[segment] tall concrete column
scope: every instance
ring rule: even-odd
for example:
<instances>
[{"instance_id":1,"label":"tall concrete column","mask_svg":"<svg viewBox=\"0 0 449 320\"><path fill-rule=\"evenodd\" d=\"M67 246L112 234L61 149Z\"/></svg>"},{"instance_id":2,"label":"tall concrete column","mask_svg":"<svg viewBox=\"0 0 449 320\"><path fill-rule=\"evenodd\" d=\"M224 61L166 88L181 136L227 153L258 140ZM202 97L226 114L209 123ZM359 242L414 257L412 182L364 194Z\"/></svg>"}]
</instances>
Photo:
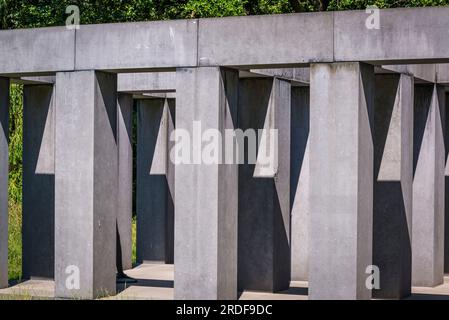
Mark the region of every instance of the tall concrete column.
<instances>
[{"instance_id":1,"label":"tall concrete column","mask_svg":"<svg viewBox=\"0 0 449 320\"><path fill-rule=\"evenodd\" d=\"M371 299L371 291L365 284L367 276L366 270L372 263L373 175L373 144L372 133L374 86L374 74L372 65L354 62L350 63L312 64L310 71L310 135L309 139L310 157L310 219L309 242L309 299Z\"/></svg>"},{"instance_id":2,"label":"tall concrete column","mask_svg":"<svg viewBox=\"0 0 449 320\"><path fill-rule=\"evenodd\" d=\"M121 262L123 270L132 269L132 227L133 193L133 147L132 143L133 129L133 99L132 94L124 94L122 93L118 95L118 104L117 108L118 116L117 120L118 152L119 156L118 165L119 175L118 184L117 235L117 263Z\"/></svg>"},{"instance_id":3,"label":"tall concrete column","mask_svg":"<svg viewBox=\"0 0 449 320\"><path fill-rule=\"evenodd\" d=\"M291 215L291 276L292 280L300 280L304 281L308 280L308 244L309 222L309 146L308 142L310 125L309 87L292 87L291 104L291 177L290 195Z\"/></svg>"},{"instance_id":4,"label":"tall concrete column","mask_svg":"<svg viewBox=\"0 0 449 320\"><path fill-rule=\"evenodd\" d=\"M238 168L234 161L223 162L221 150L216 150L216 144L220 145L227 129L234 129L236 125L238 90L238 71L219 67L177 68L177 93L176 130L179 135L174 153L182 152L186 161L175 165L175 299L237 299L237 252ZM217 161L210 161L211 153L218 157ZM201 133L204 133L205 142L201 143ZM207 161L202 161L202 153L206 156Z\"/></svg>"},{"instance_id":5,"label":"tall concrete column","mask_svg":"<svg viewBox=\"0 0 449 320\"><path fill-rule=\"evenodd\" d=\"M373 264L379 268L380 274L380 289L373 289L373 297L399 299L411 295L411 279L412 195L413 167L413 77L407 75L393 74L384 75L380 74L375 76L374 135L374 201L373 224Z\"/></svg>"},{"instance_id":6,"label":"tall concrete column","mask_svg":"<svg viewBox=\"0 0 449 320\"><path fill-rule=\"evenodd\" d=\"M23 260L22 268L24 278L54 278L54 234L55 202L54 149L54 122L55 110L54 87L50 85L25 85L23 91L24 95L23 102L23 199L22 220Z\"/></svg>"},{"instance_id":7,"label":"tall concrete column","mask_svg":"<svg viewBox=\"0 0 449 320\"><path fill-rule=\"evenodd\" d=\"M449 93L446 91L445 100L445 128L444 132L445 144L445 157L446 161L445 170L445 215L444 222L445 220L444 232L445 236L444 245L444 273L449 273L449 134L448 130L449 118Z\"/></svg>"},{"instance_id":8,"label":"tall concrete column","mask_svg":"<svg viewBox=\"0 0 449 320\"><path fill-rule=\"evenodd\" d=\"M238 262L238 285L240 290L252 290L277 291L289 288L290 280L290 129L291 91L290 82L274 78L240 80L239 93L239 129L244 131L248 129L257 131L258 142L248 140L245 156L250 152L249 148L257 148L257 163L251 163L247 161L239 166ZM264 139L260 130L265 130L270 134L269 130L277 130L276 134L277 144L269 151L264 145ZM260 159L267 156L276 160L272 171L261 169L262 163Z\"/></svg>"},{"instance_id":9,"label":"tall concrete column","mask_svg":"<svg viewBox=\"0 0 449 320\"><path fill-rule=\"evenodd\" d=\"M10 83L8 78L0 78L0 288L4 288L8 286L8 198L9 156L8 148L9 132L8 126L9 110L9 87Z\"/></svg>"},{"instance_id":10,"label":"tall concrete column","mask_svg":"<svg viewBox=\"0 0 449 320\"><path fill-rule=\"evenodd\" d=\"M57 72L56 81L56 128L55 153L55 296L62 298L84 298L91 299L96 297L116 293L116 229L118 189L118 152L116 136L117 118L117 75L95 71Z\"/></svg>"},{"instance_id":11,"label":"tall concrete column","mask_svg":"<svg viewBox=\"0 0 449 320\"><path fill-rule=\"evenodd\" d=\"M147 99L138 101L137 183L137 262L147 261L169 263L173 263L174 247L174 180L169 178L174 176L174 164L168 159L171 145L169 139L174 127L174 99Z\"/></svg>"},{"instance_id":12,"label":"tall concrete column","mask_svg":"<svg viewBox=\"0 0 449 320\"><path fill-rule=\"evenodd\" d=\"M443 283L444 263L444 214L445 172L445 154L443 130L445 114L444 89L437 85L415 85L414 112L414 168L413 191L412 238L412 285L417 286L435 286Z\"/></svg>"}]
</instances>

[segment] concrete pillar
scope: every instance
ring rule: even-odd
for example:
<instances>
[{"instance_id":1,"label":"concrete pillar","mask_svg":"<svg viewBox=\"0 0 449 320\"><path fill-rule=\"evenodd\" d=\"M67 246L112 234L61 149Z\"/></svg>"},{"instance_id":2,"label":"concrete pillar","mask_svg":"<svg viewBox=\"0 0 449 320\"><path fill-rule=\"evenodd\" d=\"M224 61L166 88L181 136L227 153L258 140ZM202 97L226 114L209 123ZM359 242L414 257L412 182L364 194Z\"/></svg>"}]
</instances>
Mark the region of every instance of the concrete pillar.
<instances>
[{"instance_id":1,"label":"concrete pillar","mask_svg":"<svg viewBox=\"0 0 449 320\"><path fill-rule=\"evenodd\" d=\"M375 76L374 135L374 200L373 223L373 264L379 268L380 274L380 289L373 289L373 297L399 299L411 295L411 269L412 195L413 165L413 77L407 75L393 74L380 74Z\"/></svg>"},{"instance_id":2,"label":"concrete pillar","mask_svg":"<svg viewBox=\"0 0 449 320\"><path fill-rule=\"evenodd\" d=\"M308 281L308 242L309 220L309 147L308 143L310 126L309 87L292 87L291 104L291 179L290 194L291 216L291 276L292 280L297 280Z\"/></svg>"},{"instance_id":3,"label":"concrete pillar","mask_svg":"<svg viewBox=\"0 0 449 320\"><path fill-rule=\"evenodd\" d=\"M444 89L437 85L415 85L414 112L414 164L412 232L412 285L417 286L435 286L443 283L444 263L444 203L445 181L445 152L443 131L445 114L444 105Z\"/></svg>"},{"instance_id":4,"label":"concrete pillar","mask_svg":"<svg viewBox=\"0 0 449 320\"><path fill-rule=\"evenodd\" d=\"M169 138L174 126L174 99L147 99L138 101L137 183L137 262L150 261L168 263L173 263L174 247L174 200L173 179L169 179L174 171L174 164L169 160L170 143Z\"/></svg>"},{"instance_id":5,"label":"concrete pillar","mask_svg":"<svg viewBox=\"0 0 449 320\"><path fill-rule=\"evenodd\" d=\"M132 269L132 230L133 190L133 147L132 143L133 129L133 98L131 94L123 94L118 94L118 104L117 108L118 116L117 120L118 150L119 157L118 164L119 175L118 184L117 235L117 263L121 263L123 270Z\"/></svg>"},{"instance_id":6,"label":"concrete pillar","mask_svg":"<svg viewBox=\"0 0 449 320\"><path fill-rule=\"evenodd\" d=\"M62 298L85 298L89 299L116 293L116 229L118 189L118 152L116 136L117 118L117 84L116 75L95 71L57 72L56 82L55 193L55 296Z\"/></svg>"},{"instance_id":7,"label":"concrete pillar","mask_svg":"<svg viewBox=\"0 0 449 320\"><path fill-rule=\"evenodd\" d=\"M290 280L290 131L291 89L290 82L274 78L263 79L241 79L239 89L239 128L244 131L253 129L257 131L258 144L254 141L253 146L258 146L257 163L251 163L247 161L239 166L238 263L238 285L240 290L250 290L277 291L289 288ZM277 161L272 172L264 173L260 168L260 158L265 151L261 134L261 129L270 130L277 130L277 138L278 144L267 155L276 157ZM252 145L248 144L244 154L247 155Z\"/></svg>"},{"instance_id":8,"label":"concrete pillar","mask_svg":"<svg viewBox=\"0 0 449 320\"><path fill-rule=\"evenodd\" d=\"M55 213L54 138L54 87L50 85L25 85L23 91L24 95L23 102L23 197L22 222L23 260L22 269L24 278L54 278L54 223Z\"/></svg>"},{"instance_id":9,"label":"concrete pillar","mask_svg":"<svg viewBox=\"0 0 449 320\"><path fill-rule=\"evenodd\" d=\"M373 146L372 133L374 86L374 74L372 65L354 62L350 63L312 64L310 72L311 79L310 88L310 135L309 139L310 157L310 219L309 242L309 299L371 299L371 290L366 287L365 283L368 276L365 271L372 263L373 168Z\"/></svg>"},{"instance_id":10,"label":"concrete pillar","mask_svg":"<svg viewBox=\"0 0 449 320\"><path fill-rule=\"evenodd\" d=\"M445 215L444 222L445 220L444 231L445 236L444 245L444 273L449 273L449 131L447 125L449 122L449 93L446 91L445 100L445 128L444 132L445 144L445 160L446 158L445 173Z\"/></svg>"},{"instance_id":11,"label":"concrete pillar","mask_svg":"<svg viewBox=\"0 0 449 320\"><path fill-rule=\"evenodd\" d=\"M0 288L4 288L8 286L8 188L9 164L8 149L9 131L8 127L9 109L9 79L5 78L0 78Z\"/></svg>"},{"instance_id":12,"label":"concrete pillar","mask_svg":"<svg viewBox=\"0 0 449 320\"><path fill-rule=\"evenodd\" d=\"M186 146L182 151L188 161L181 164L176 164L175 175L175 299L237 299L237 251L238 167L234 162L229 164L221 162L222 156L216 161L201 161L201 145L206 155L213 153L219 156L222 155L211 142L222 142L225 129L234 129L236 125L238 90L238 71L229 69L216 67L201 67L197 68L177 68L177 92L176 131L185 138L178 138L175 148ZM201 143L201 132L205 134L205 143ZM217 131L223 136L217 137ZM191 140L194 147L189 146Z\"/></svg>"}]
</instances>

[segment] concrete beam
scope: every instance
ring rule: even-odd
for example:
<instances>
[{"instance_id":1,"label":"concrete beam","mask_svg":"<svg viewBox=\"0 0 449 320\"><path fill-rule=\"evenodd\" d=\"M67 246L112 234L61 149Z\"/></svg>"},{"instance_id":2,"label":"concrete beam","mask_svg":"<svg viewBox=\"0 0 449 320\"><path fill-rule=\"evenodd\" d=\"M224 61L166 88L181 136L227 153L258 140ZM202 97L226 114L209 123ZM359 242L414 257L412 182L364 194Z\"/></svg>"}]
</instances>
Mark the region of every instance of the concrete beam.
<instances>
[{"instance_id":1,"label":"concrete beam","mask_svg":"<svg viewBox=\"0 0 449 320\"><path fill-rule=\"evenodd\" d=\"M373 147L372 132L374 88L374 67L361 63L337 63L335 64L312 64L311 69L310 102L310 191L309 272L309 299L371 299L371 289L366 287L366 268L372 264L372 225L373 203Z\"/></svg>"},{"instance_id":2,"label":"concrete beam","mask_svg":"<svg viewBox=\"0 0 449 320\"><path fill-rule=\"evenodd\" d=\"M373 297L398 299L411 295L412 260L411 255L412 219L413 146L413 77L408 75L390 74L388 75L376 75L374 115L374 201L373 224L373 264L380 269L380 288L373 290Z\"/></svg>"},{"instance_id":3,"label":"concrete beam","mask_svg":"<svg viewBox=\"0 0 449 320\"><path fill-rule=\"evenodd\" d=\"M155 72L151 73L141 73L119 74L118 77L118 92L139 93L154 93L173 92L177 89L175 88L176 78L176 72Z\"/></svg>"},{"instance_id":4,"label":"concrete beam","mask_svg":"<svg viewBox=\"0 0 449 320\"><path fill-rule=\"evenodd\" d=\"M291 216L291 276L292 280L308 281L309 229L309 214L310 210L309 205L309 149L310 113L310 92L309 87L292 87L291 110L291 182L290 190Z\"/></svg>"},{"instance_id":5,"label":"concrete beam","mask_svg":"<svg viewBox=\"0 0 449 320\"><path fill-rule=\"evenodd\" d=\"M259 79L241 79L239 87L239 109L238 116L239 130L256 130L259 142L257 157L263 156L275 161L274 167L275 171L267 174L262 172L260 162L239 164L238 199L238 282L239 290L258 290L274 292L288 289L290 282L290 130L291 86L290 82L275 78ZM277 130L276 138L278 142L273 148L267 144L270 138L264 140L259 130L265 130L268 135L270 130ZM244 152L247 160L250 146Z\"/></svg>"},{"instance_id":6,"label":"concrete beam","mask_svg":"<svg viewBox=\"0 0 449 320\"><path fill-rule=\"evenodd\" d=\"M306 64L316 61L333 61L333 13L324 13L257 16L204 19L199 19L198 50L198 65L203 66L243 66L263 68L268 66L297 65Z\"/></svg>"},{"instance_id":7,"label":"concrete beam","mask_svg":"<svg viewBox=\"0 0 449 320\"><path fill-rule=\"evenodd\" d=\"M175 99L147 99L138 101L137 168L137 185L136 189L137 213L137 262L155 261L166 263L173 263L174 249L174 186L170 179L173 175L175 167L169 157L171 147L170 136L174 127L175 109Z\"/></svg>"},{"instance_id":8,"label":"concrete beam","mask_svg":"<svg viewBox=\"0 0 449 320\"><path fill-rule=\"evenodd\" d=\"M175 279L175 299L237 299L237 258L238 166L234 164L209 164L198 160L199 164L177 164L175 178ZM186 130L194 140L194 121L201 123L201 132L210 129L216 129L224 136L224 130L236 128L238 89L238 71L213 67L204 68L182 68L177 70L177 95L176 128ZM201 154L196 141L194 146L180 144L193 152L195 159ZM183 139L181 143L188 143Z\"/></svg>"},{"instance_id":9,"label":"concrete beam","mask_svg":"<svg viewBox=\"0 0 449 320\"><path fill-rule=\"evenodd\" d=\"M117 221L117 266L120 262L123 270L132 269L132 235L133 191L133 99L131 94L118 93L117 112L118 157L118 198Z\"/></svg>"},{"instance_id":10,"label":"concrete beam","mask_svg":"<svg viewBox=\"0 0 449 320\"><path fill-rule=\"evenodd\" d=\"M54 278L54 256L55 244L54 240L55 230L54 226L55 212L55 190L54 139L55 134L54 121L55 112L54 85L25 85L23 91L24 96L23 101L23 198L22 219L23 259L22 268L23 278Z\"/></svg>"},{"instance_id":11,"label":"concrete beam","mask_svg":"<svg viewBox=\"0 0 449 320\"><path fill-rule=\"evenodd\" d=\"M58 73L56 77L56 98L55 187L55 296L59 298L84 298L91 299L101 296L115 294L116 286L116 231L118 184L117 115L117 88L116 75L93 71Z\"/></svg>"},{"instance_id":12,"label":"concrete beam","mask_svg":"<svg viewBox=\"0 0 449 320\"><path fill-rule=\"evenodd\" d=\"M126 72L126 70L147 70L157 68L169 68L197 66L197 44L198 20L173 20L171 21L162 21L89 25L83 25L76 33L76 70L91 69L111 70L119 72Z\"/></svg>"},{"instance_id":13,"label":"concrete beam","mask_svg":"<svg viewBox=\"0 0 449 320\"><path fill-rule=\"evenodd\" d=\"M9 129L8 125L9 113L9 91L10 83L8 78L0 78L0 288L6 288L8 285L8 198L9 156L8 146L9 136Z\"/></svg>"},{"instance_id":14,"label":"concrete beam","mask_svg":"<svg viewBox=\"0 0 449 320\"><path fill-rule=\"evenodd\" d=\"M385 65L381 67L381 69L376 72L376 74L385 73L381 71L390 72L413 75L416 83L422 82L426 82L433 83L437 81L437 70L438 64L412 64L408 65Z\"/></svg>"},{"instance_id":15,"label":"concrete beam","mask_svg":"<svg viewBox=\"0 0 449 320\"><path fill-rule=\"evenodd\" d=\"M444 211L445 177L445 151L443 130L445 126L445 116L444 89L438 85L416 85L415 90L414 117L414 169L413 192L412 251L412 282L414 286L427 286L432 287L443 283L444 255Z\"/></svg>"},{"instance_id":16,"label":"concrete beam","mask_svg":"<svg viewBox=\"0 0 449 320\"><path fill-rule=\"evenodd\" d=\"M0 31L0 42L2 45L0 48L0 73L5 74L15 74L19 73L24 74L30 73L31 74L48 73L58 71L62 71L73 70L75 65L75 31L66 29L65 27L52 27L50 28L24 29L14 30L4 30Z\"/></svg>"}]
</instances>

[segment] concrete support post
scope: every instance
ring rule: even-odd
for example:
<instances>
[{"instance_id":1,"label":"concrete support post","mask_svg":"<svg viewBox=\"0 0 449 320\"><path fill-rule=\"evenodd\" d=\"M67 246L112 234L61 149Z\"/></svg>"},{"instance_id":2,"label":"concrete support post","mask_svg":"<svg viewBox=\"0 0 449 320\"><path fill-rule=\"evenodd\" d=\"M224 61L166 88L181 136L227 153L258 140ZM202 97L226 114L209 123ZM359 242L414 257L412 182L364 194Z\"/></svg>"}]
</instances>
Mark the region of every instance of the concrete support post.
<instances>
[{"instance_id":1,"label":"concrete support post","mask_svg":"<svg viewBox=\"0 0 449 320\"><path fill-rule=\"evenodd\" d=\"M85 298L89 299L116 293L116 229L118 189L118 152L116 136L117 118L117 75L95 71L57 72L56 81L56 124L55 155L55 296L62 298Z\"/></svg>"},{"instance_id":2,"label":"concrete support post","mask_svg":"<svg viewBox=\"0 0 449 320\"><path fill-rule=\"evenodd\" d=\"M291 106L291 184L290 188L291 220L291 276L292 280L297 280L308 281L308 244L309 222L309 149L308 143L310 124L309 87L292 87Z\"/></svg>"},{"instance_id":3,"label":"concrete support post","mask_svg":"<svg viewBox=\"0 0 449 320\"><path fill-rule=\"evenodd\" d=\"M174 99L145 99L138 102L137 184L137 262L154 261L166 263L173 263L174 247L174 199L173 180L174 164L170 161L169 154L171 145L169 139L174 126Z\"/></svg>"},{"instance_id":4,"label":"concrete support post","mask_svg":"<svg viewBox=\"0 0 449 320\"><path fill-rule=\"evenodd\" d=\"M371 290L365 286L367 275L365 271L372 263L373 167L373 146L372 133L374 86L374 73L372 65L355 62L351 63L311 64L310 105L310 205L309 256L309 299L371 299Z\"/></svg>"},{"instance_id":5,"label":"concrete support post","mask_svg":"<svg viewBox=\"0 0 449 320\"><path fill-rule=\"evenodd\" d=\"M437 85L415 85L414 112L414 168L413 191L412 237L412 285L417 286L435 286L443 283L444 263L444 216L445 170L444 123L445 115L444 88Z\"/></svg>"},{"instance_id":6,"label":"concrete support post","mask_svg":"<svg viewBox=\"0 0 449 320\"><path fill-rule=\"evenodd\" d=\"M413 157L413 77L407 75L393 74L380 74L375 76L374 133L374 200L373 223L373 264L379 268L380 274L380 289L373 288L373 297L399 299L411 295L411 263L412 201Z\"/></svg>"},{"instance_id":7,"label":"concrete support post","mask_svg":"<svg viewBox=\"0 0 449 320\"><path fill-rule=\"evenodd\" d=\"M123 94L118 94L118 104L117 108L118 116L117 121L118 149L119 158L118 163L119 167L118 180L118 193L117 230L117 264L121 263L123 270L132 269L132 227L131 225L133 205L132 201L133 179L133 147L132 143L133 129L133 121L132 117L133 113L133 98L131 94Z\"/></svg>"},{"instance_id":8,"label":"concrete support post","mask_svg":"<svg viewBox=\"0 0 449 320\"><path fill-rule=\"evenodd\" d=\"M54 278L54 252L55 248L54 235L55 202L54 149L54 122L55 110L54 87L50 85L25 85L23 91L23 199L22 220L23 262L22 266L24 278Z\"/></svg>"},{"instance_id":9,"label":"concrete support post","mask_svg":"<svg viewBox=\"0 0 449 320\"><path fill-rule=\"evenodd\" d=\"M0 78L0 288L4 288L8 286L8 198L9 156L8 148L9 132L8 126L9 112L9 87L10 83L8 78Z\"/></svg>"},{"instance_id":10,"label":"concrete support post","mask_svg":"<svg viewBox=\"0 0 449 320\"><path fill-rule=\"evenodd\" d=\"M247 160L251 148L257 149L257 163L248 163L249 160L239 166L238 263L238 285L240 290L260 290L273 292L289 288L290 280L290 129L291 91L290 82L276 78L272 79L240 79L239 94L239 128L243 131L256 129L258 142L249 140L245 152ZM270 150L266 145L262 130L271 135L270 130L277 130L274 134L277 142ZM261 161L265 156L269 162ZM271 169L271 160L275 162Z\"/></svg>"},{"instance_id":11,"label":"concrete support post","mask_svg":"<svg viewBox=\"0 0 449 320\"><path fill-rule=\"evenodd\" d=\"M445 202L444 209L445 207L444 230L444 273L449 273L449 134L448 130L449 120L449 93L446 91L445 98L445 128L444 132L445 144L445 157L446 161L445 170Z\"/></svg>"},{"instance_id":12,"label":"concrete support post","mask_svg":"<svg viewBox=\"0 0 449 320\"><path fill-rule=\"evenodd\" d=\"M176 164L175 177L175 299L237 299L237 252L238 168L234 161L224 162L220 150L226 129L233 130L236 126L238 90L238 71L219 67L177 68L177 96L176 129L179 134L174 153L181 148L186 161L181 164ZM204 144L200 141L204 133Z\"/></svg>"}]
</instances>

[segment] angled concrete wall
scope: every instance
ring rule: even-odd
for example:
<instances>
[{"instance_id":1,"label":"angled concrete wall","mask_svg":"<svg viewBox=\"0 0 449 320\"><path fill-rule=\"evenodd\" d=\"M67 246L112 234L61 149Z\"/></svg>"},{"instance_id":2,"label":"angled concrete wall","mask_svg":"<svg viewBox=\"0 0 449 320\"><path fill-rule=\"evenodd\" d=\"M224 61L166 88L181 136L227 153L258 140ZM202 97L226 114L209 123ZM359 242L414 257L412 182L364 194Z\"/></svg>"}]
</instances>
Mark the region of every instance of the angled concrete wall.
<instances>
[{"instance_id":1,"label":"angled concrete wall","mask_svg":"<svg viewBox=\"0 0 449 320\"><path fill-rule=\"evenodd\" d=\"M390 298L399 299L411 295L411 274L412 200L413 156L413 78L407 75L391 74L389 75L376 75L375 87L374 126L374 201L373 224L373 264L379 268L380 274L380 289L373 289L373 296L379 298Z\"/></svg>"},{"instance_id":2,"label":"angled concrete wall","mask_svg":"<svg viewBox=\"0 0 449 320\"><path fill-rule=\"evenodd\" d=\"M122 93L118 94L117 107L117 117L118 157L118 194L117 229L117 268L121 262L122 270L132 269L132 229L133 191L133 129L133 98L131 94L126 94Z\"/></svg>"},{"instance_id":3,"label":"angled concrete wall","mask_svg":"<svg viewBox=\"0 0 449 320\"><path fill-rule=\"evenodd\" d=\"M56 98L55 185L55 296L61 298L91 298L116 293L116 232L118 181L118 155L116 135L117 119L117 90L116 75L92 71L58 73L56 79Z\"/></svg>"},{"instance_id":4,"label":"angled concrete wall","mask_svg":"<svg viewBox=\"0 0 449 320\"><path fill-rule=\"evenodd\" d=\"M291 276L292 280L308 280L308 259L309 207L309 149L310 113L310 91L309 87L292 87L291 110L291 175L290 179L291 183L290 190L291 220Z\"/></svg>"},{"instance_id":5,"label":"angled concrete wall","mask_svg":"<svg viewBox=\"0 0 449 320\"><path fill-rule=\"evenodd\" d=\"M237 299L237 253L238 167L234 164L203 164L177 164L175 168L175 279L175 299ZM177 94L176 129L184 129L193 136L193 121L200 121L203 132L208 129L216 129L223 133L225 129L235 129L237 120L238 74L236 70L207 67L205 68L182 68L177 70Z\"/></svg>"},{"instance_id":6,"label":"angled concrete wall","mask_svg":"<svg viewBox=\"0 0 449 320\"><path fill-rule=\"evenodd\" d=\"M54 85L25 85L23 90L23 193L22 224L23 256L22 269L24 278L54 278L54 250L55 245L54 238L55 199L54 152L54 120L55 112Z\"/></svg>"},{"instance_id":7,"label":"angled concrete wall","mask_svg":"<svg viewBox=\"0 0 449 320\"><path fill-rule=\"evenodd\" d=\"M239 108L238 117L239 129L270 130L277 130L278 145L272 151L278 155L268 152L265 156L275 156L277 160L276 171L271 175L260 174L259 163L253 164L239 164L238 251L238 282L239 290L251 290L276 291L288 289L290 282L290 206L289 200L290 186L290 129L291 87L290 82L274 78L264 79L241 79L239 89ZM260 130L257 134L259 141L258 150L258 159L266 151L262 144L264 142ZM245 152L245 160L248 155L248 148Z\"/></svg>"},{"instance_id":8,"label":"angled concrete wall","mask_svg":"<svg viewBox=\"0 0 449 320\"><path fill-rule=\"evenodd\" d=\"M414 114L414 158L412 244L412 284L416 286L434 286L443 283L444 255L444 227L445 159L444 137L443 135L445 114L444 93L443 88L437 85L415 85Z\"/></svg>"},{"instance_id":9,"label":"angled concrete wall","mask_svg":"<svg viewBox=\"0 0 449 320\"><path fill-rule=\"evenodd\" d=\"M371 299L371 290L365 286L366 276L366 268L372 264L373 167L373 142L372 137L374 73L373 67L362 63L336 63L334 64L315 64L311 66L310 103L310 193L309 268L309 299Z\"/></svg>"},{"instance_id":10,"label":"angled concrete wall","mask_svg":"<svg viewBox=\"0 0 449 320\"><path fill-rule=\"evenodd\" d=\"M170 135L173 128L175 99L148 99L138 101L138 119L137 124L138 128L137 139L137 185L136 189L137 221L137 262L156 261L167 263L173 263L174 247L174 197L173 182L169 180L175 168L169 158L170 146Z\"/></svg>"},{"instance_id":11,"label":"angled concrete wall","mask_svg":"<svg viewBox=\"0 0 449 320\"><path fill-rule=\"evenodd\" d=\"M4 288L8 286L8 194L9 158L8 153L9 129L8 125L9 111L9 79L5 78L0 78L0 288Z\"/></svg>"}]
</instances>

